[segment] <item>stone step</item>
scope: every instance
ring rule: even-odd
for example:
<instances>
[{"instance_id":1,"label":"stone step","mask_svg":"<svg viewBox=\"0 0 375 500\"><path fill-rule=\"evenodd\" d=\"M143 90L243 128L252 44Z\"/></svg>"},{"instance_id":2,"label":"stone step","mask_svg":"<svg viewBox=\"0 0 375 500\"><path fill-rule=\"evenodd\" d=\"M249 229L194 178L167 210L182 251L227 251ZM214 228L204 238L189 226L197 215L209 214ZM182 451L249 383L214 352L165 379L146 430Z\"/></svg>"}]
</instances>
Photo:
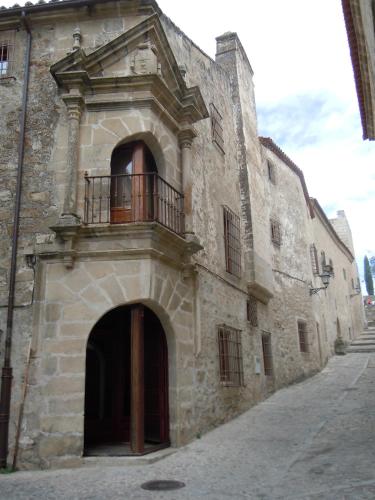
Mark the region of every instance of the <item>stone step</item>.
<instances>
[{"instance_id":1,"label":"stone step","mask_svg":"<svg viewBox=\"0 0 375 500\"><path fill-rule=\"evenodd\" d=\"M359 345L355 346L351 345L346 350L347 353L364 353L375 352L375 345Z\"/></svg>"},{"instance_id":2,"label":"stone step","mask_svg":"<svg viewBox=\"0 0 375 500\"><path fill-rule=\"evenodd\" d=\"M164 448L166 449L159 450L155 452L140 456L87 456L82 458L83 465L100 467L103 466L123 466L142 465L146 465L154 463L176 452L178 450L175 448Z\"/></svg>"},{"instance_id":3,"label":"stone step","mask_svg":"<svg viewBox=\"0 0 375 500\"><path fill-rule=\"evenodd\" d=\"M375 347L375 339L370 339L360 338L353 341L352 341L351 345L374 345Z\"/></svg>"}]
</instances>

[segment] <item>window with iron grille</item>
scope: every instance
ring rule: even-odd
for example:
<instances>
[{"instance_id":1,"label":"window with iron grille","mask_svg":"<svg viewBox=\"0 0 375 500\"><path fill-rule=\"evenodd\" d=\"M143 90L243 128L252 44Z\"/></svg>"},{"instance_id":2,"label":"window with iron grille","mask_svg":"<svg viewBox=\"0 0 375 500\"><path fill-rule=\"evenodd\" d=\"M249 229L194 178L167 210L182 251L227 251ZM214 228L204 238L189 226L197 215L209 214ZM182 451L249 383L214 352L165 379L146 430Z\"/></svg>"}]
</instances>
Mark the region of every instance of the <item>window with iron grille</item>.
<instances>
[{"instance_id":1,"label":"window with iron grille","mask_svg":"<svg viewBox=\"0 0 375 500\"><path fill-rule=\"evenodd\" d=\"M250 295L247 301L247 320L250 322L251 326L255 326L254 327L258 326L257 309L257 302L255 298L251 296Z\"/></svg>"},{"instance_id":2,"label":"window with iron grille","mask_svg":"<svg viewBox=\"0 0 375 500\"><path fill-rule=\"evenodd\" d=\"M264 372L266 376L273 376L273 369L272 352L271 337L270 333L264 332L263 332L261 337L262 343L263 358Z\"/></svg>"},{"instance_id":3,"label":"window with iron grille","mask_svg":"<svg viewBox=\"0 0 375 500\"><path fill-rule=\"evenodd\" d=\"M241 331L221 324L218 328L219 365L220 369L220 382L227 386L240 386L244 385L243 370L241 336Z\"/></svg>"},{"instance_id":4,"label":"window with iron grille","mask_svg":"<svg viewBox=\"0 0 375 500\"><path fill-rule=\"evenodd\" d=\"M275 167L273 163L268 160L267 159L267 164L268 178L271 183L276 184L276 178Z\"/></svg>"},{"instance_id":5,"label":"window with iron grille","mask_svg":"<svg viewBox=\"0 0 375 500\"><path fill-rule=\"evenodd\" d=\"M241 252L240 229L240 218L226 206L223 207L224 223L224 235L225 249L226 271L238 277L241 275Z\"/></svg>"},{"instance_id":6,"label":"window with iron grille","mask_svg":"<svg viewBox=\"0 0 375 500\"><path fill-rule=\"evenodd\" d=\"M303 352L307 353L308 352L307 331L307 326L306 322L298 320L300 321L297 322L298 326L298 331L299 343L300 351Z\"/></svg>"},{"instance_id":7,"label":"window with iron grille","mask_svg":"<svg viewBox=\"0 0 375 500\"><path fill-rule=\"evenodd\" d=\"M212 140L220 149L224 154L224 150L223 129L222 122L223 120L221 115L212 102L210 105L211 128L212 134Z\"/></svg>"},{"instance_id":8,"label":"window with iron grille","mask_svg":"<svg viewBox=\"0 0 375 500\"><path fill-rule=\"evenodd\" d=\"M310 255L311 259L312 269L314 275L319 275L319 265L317 251L315 244L311 244L310 247Z\"/></svg>"},{"instance_id":9,"label":"window with iron grille","mask_svg":"<svg viewBox=\"0 0 375 500\"><path fill-rule=\"evenodd\" d=\"M13 45L12 37L10 35L9 38L0 38L0 79L5 79L11 76L12 65Z\"/></svg>"},{"instance_id":10,"label":"window with iron grille","mask_svg":"<svg viewBox=\"0 0 375 500\"><path fill-rule=\"evenodd\" d=\"M270 222L271 236L271 240L275 245L280 246L281 244L281 227L280 222L274 219L271 219Z\"/></svg>"}]
</instances>

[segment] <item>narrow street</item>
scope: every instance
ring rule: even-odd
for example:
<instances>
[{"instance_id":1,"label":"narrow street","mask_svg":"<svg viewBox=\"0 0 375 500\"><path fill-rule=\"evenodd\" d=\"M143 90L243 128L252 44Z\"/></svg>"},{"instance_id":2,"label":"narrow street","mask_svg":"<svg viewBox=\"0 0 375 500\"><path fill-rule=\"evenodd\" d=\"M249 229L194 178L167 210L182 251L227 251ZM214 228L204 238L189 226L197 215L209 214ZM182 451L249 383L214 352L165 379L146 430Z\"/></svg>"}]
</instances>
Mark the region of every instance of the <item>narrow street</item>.
<instances>
[{"instance_id":1,"label":"narrow street","mask_svg":"<svg viewBox=\"0 0 375 500\"><path fill-rule=\"evenodd\" d=\"M167 499L173 500L194 499L218 500L225 499L330 499L375 499L375 353L363 352L334 357L322 372L310 379L282 390L233 421L209 433L193 443L156 463L142 466L88 466L72 470L23 472L0 476L0 499L124 499L128 500ZM174 491L154 492L140 489L143 482L156 479L177 480L185 483L186 487Z\"/></svg>"}]
</instances>

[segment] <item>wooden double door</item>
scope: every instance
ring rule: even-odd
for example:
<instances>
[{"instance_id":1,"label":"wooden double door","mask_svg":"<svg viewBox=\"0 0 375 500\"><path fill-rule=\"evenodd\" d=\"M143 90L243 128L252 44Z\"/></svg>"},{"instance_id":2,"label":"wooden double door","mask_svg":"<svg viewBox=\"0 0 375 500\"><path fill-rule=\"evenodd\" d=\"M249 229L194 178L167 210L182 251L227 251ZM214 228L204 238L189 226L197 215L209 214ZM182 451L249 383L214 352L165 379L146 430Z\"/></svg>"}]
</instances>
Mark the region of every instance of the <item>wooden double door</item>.
<instances>
[{"instance_id":1,"label":"wooden double door","mask_svg":"<svg viewBox=\"0 0 375 500\"><path fill-rule=\"evenodd\" d=\"M169 443L168 392L168 361L167 346L164 332L159 320L151 310L140 304L117 308L106 315L97 323L89 337L86 358L85 415L85 449L97 445L111 445L129 443L131 451L137 455Z\"/></svg>"},{"instance_id":2,"label":"wooden double door","mask_svg":"<svg viewBox=\"0 0 375 500\"><path fill-rule=\"evenodd\" d=\"M157 169L156 164L151 152L142 141L136 141L131 143L119 146L113 151L111 162L111 176L110 195L111 223L120 223L155 220L156 214L158 194Z\"/></svg>"}]
</instances>

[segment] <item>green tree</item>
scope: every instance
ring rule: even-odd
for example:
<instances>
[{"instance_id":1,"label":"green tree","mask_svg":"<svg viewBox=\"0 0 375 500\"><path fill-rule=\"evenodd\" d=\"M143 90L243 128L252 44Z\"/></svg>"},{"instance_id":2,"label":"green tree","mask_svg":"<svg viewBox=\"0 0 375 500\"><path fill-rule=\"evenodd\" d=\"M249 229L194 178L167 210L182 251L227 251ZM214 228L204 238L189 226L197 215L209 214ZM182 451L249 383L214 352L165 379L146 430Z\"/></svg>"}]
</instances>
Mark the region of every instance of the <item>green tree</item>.
<instances>
[{"instance_id":1,"label":"green tree","mask_svg":"<svg viewBox=\"0 0 375 500\"><path fill-rule=\"evenodd\" d=\"M369 261L367 255L365 255L364 260L364 276L365 280L366 288L368 295L374 295L374 288L372 275L370 266Z\"/></svg>"}]
</instances>

